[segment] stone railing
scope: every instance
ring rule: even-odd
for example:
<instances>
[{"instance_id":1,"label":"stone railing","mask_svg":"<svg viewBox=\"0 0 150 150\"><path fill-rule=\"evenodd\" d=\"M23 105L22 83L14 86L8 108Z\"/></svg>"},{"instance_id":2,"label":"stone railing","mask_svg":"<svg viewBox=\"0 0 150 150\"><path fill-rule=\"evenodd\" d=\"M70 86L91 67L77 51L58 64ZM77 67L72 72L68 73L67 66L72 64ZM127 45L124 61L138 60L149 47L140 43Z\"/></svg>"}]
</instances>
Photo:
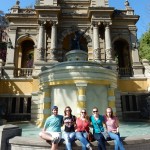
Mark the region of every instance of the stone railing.
<instances>
[{"instance_id":1,"label":"stone railing","mask_svg":"<svg viewBox=\"0 0 150 150\"><path fill-rule=\"evenodd\" d=\"M36 11L35 10L30 8L25 8L27 9L19 9L19 13L24 14L36 14Z\"/></svg>"},{"instance_id":2,"label":"stone railing","mask_svg":"<svg viewBox=\"0 0 150 150\"><path fill-rule=\"evenodd\" d=\"M14 70L14 77L32 77L33 68L18 68Z\"/></svg>"}]
</instances>

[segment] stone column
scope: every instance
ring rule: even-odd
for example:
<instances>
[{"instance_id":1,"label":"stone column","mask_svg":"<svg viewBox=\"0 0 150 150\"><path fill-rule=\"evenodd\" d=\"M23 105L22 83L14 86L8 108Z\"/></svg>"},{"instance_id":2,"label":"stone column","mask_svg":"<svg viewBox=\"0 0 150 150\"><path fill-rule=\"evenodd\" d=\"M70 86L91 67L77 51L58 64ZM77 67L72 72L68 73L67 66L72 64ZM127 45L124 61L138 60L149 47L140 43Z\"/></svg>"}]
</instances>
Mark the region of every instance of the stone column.
<instances>
[{"instance_id":1,"label":"stone column","mask_svg":"<svg viewBox=\"0 0 150 150\"><path fill-rule=\"evenodd\" d=\"M16 34L17 34L16 32L17 28L13 28L13 29L10 28L9 36L8 40L7 49L6 62L4 72L4 76L7 78L13 78L14 76L14 67L15 69L14 62L14 56L15 50L16 46L15 48L16 40Z\"/></svg>"},{"instance_id":2,"label":"stone column","mask_svg":"<svg viewBox=\"0 0 150 150\"><path fill-rule=\"evenodd\" d=\"M51 35L51 44L50 57L50 61L56 61L56 57L57 47L57 22L55 21L52 22Z\"/></svg>"},{"instance_id":3,"label":"stone column","mask_svg":"<svg viewBox=\"0 0 150 150\"><path fill-rule=\"evenodd\" d=\"M17 97L16 100L15 113L19 113L20 105L20 97Z\"/></svg>"},{"instance_id":4,"label":"stone column","mask_svg":"<svg viewBox=\"0 0 150 150\"><path fill-rule=\"evenodd\" d=\"M144 76L143 71L143 67L141 63L140 64L138 49L137 34L137 30L136 26L132 27L134 26L130 27L129 26L130 35L131 39L130 37L131 41L132 55L132 61L133 67L132 65L133 70L133 74L135 77L139 77L139 76L143 77Z\"/></svg>"},{"instance_id":5,"label":"stone column","mask_svg":"<svg viewBox=\"0 0 150 150\"><path fill-rule=\"evenodd\" d=\"M99 28L98 23L94 23L93 26L93 45L94 55L93 53L94 57L94 61L100 61L100 49L99 36Z\"/></svg>"},{"instance_id":6,"label":"stone column","mask_svg":"<svg viewBox=\"0 0 150 150\"><path fill-rule=\"evenodd\" d=\"M50 88L48 86L44 86L43 88L42 86L42 90L39 94L40 99L39 104L39 109L40 107L39 113L39 117L40 115L38 122L38 127L43 127L44 124L46 119L47 119L48 116L49 118L51 111L51 103L50 92Z\"/></svg>"},{"instance_id":7,"label":"stone column","mask_svg":"<svg viewBox=\"0 0 150 150\"><path fill-rule=\"evenodd\" d=\"M78 100L77 98L77 112L79 115L81 110L86 108L86 91L87 83L76 83L77 91L78 95L77 93Z\"/></svg>"},{"instance_id":8,"label":"stone column","mask_svg":"<svg viewBox=\"0 0 150 150\"><path fill-rule=\"evenodd\" d=\"M41 117L41 114L39 112L39 108L40 110L39 105L39 93L37 92L33 92L32 95L32 99L31 104L32 102L31 113L31 121L36 123L36 125L38 125Z\"/></svg>"},{"instance_id":9,"label":"stone column","mask_svg":"<svg viewBox=\"0 0 150 150\"><path fill-rule=\"evenodd\" d=\"M110 28L109 24L107 22L105 29L105 44L106 58L107 63L108 62L112 61L112 48L111 41Z\"/></svg>"},{"instance_id":10,"label":"stone column","mask_svg":"<svg viewBox=\"0 0 150 150\"><path fill-rule=\"evenodd\" d=\"M44 119L43 114L43 102L44 104L43 99L43 92L40 90L38 93L38 105L37 116L38 116L36 124L39 126L37 127L42 127L43 123L43 117ZM33 112L32 111L32 113L33 113Z\"/></svg>"},{"instance_id":11,"label":"stone column","mask_svg":"<svg viewBox=\"0 0 150 150\"><path fill-rule=\"evenodd\" d=\"M40 24L39 29L39 34L37 48L37 61L44 61L45 59L45 32L44 25L44 21L39 21L39 26Z\"/></svg>"},{"instance_id":12,"label":"stone column","mask_svg":"<svg viewBox=\"0 0 150 150\"><path fill-rule=\"evenodd\" d=\"M108 107L111 107L113 110L114 114L116 114L116 107L115 94L115 89L113 88L108 88Z\"/></svg>"},{"instance_id":13,"label":"stone column","mask_svg":"<svg viewBox=\"0 0 150 150\"><path fill-rule=\"evenodd\" d=\"M41 126L42 125L43 125L46 120L50 115L51 111L51 96L50 98L51 94L50 92L51 92L49 87L48 86L44 86L46 87L43 87L43 118Z\"/></svg>"},{"instance_id":14,"label":"stone column","mask_svg":"<svg viewBox=\"0 0 150 150\"><path fill-rule=\"evenodd\" d=\"M0 59L0 79L2 76L2 71L3 61L4 60Z\"/></svg>"}]
</instances>

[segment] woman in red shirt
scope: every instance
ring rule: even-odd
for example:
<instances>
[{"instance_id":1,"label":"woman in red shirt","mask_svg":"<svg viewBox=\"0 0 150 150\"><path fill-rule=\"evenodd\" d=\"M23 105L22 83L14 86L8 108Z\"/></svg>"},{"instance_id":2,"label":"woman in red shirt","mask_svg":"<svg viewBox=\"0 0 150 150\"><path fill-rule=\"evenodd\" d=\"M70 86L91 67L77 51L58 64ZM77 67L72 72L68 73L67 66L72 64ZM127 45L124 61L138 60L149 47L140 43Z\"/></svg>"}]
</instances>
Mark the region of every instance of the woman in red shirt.
<instances>
[{"instance_id":1,"label":"woman in red shirt","mask_svg":"<svg viewBox=\"0 0 150 150\"><path fill-rule=\"evenodd\" d=\"M82 109L80 113L80 117L76 119L76 131L75 129L76 133L76 138L81 142L82 146L82 150L88 150L86 149L91 150L92 150L92 149L88 140L87 139L87 132L89 132L89 129L90 123L85 109Z\"/></svg>"}]
</instances>

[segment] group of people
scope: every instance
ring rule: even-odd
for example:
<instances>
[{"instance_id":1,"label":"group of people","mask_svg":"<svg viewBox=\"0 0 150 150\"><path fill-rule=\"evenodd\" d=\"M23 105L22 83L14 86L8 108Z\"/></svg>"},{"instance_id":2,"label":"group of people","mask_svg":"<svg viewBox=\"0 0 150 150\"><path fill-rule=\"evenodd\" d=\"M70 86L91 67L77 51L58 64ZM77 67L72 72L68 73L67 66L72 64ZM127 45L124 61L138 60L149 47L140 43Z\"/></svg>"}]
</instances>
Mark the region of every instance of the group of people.
<instances>
[{"instance_id":1,"label":"group of people","mask_svg":"<svg viewBox=\"0 0 150 150\"><path fill-rule=\"evenodd\" d=\"M89 142L87 137L91 127L93 128L93 132L94 138L98 143L98 150L106 150L105 141L104 137L102 133L104 130L105 126L111 139L114 140L115 146L114 150L125 150L125 149L120 138L119 129L119 123L117 117L113 115L113 111L111 107L106 108L106 114L104 115L100 115L97 107L92 108L92 115L89 117L85 109L80 110L80 116L78 117L72 115L72 111L70 107L68 105L65 109L64 112L64 116L58 114L58 107L53 105L52 110L52 115L47 118L45 122L43 130L39 133L40 137L48 141L52 141L52 145L51 150L57 150L58 148L58 144L63 136L63 138L66 144L66 150L72 150L72 142L77 139L81 142L82 146L82 150L92 150L92 148L90 142ZM64 124L64 132L61 132L61 128Z\"/></svg>"}]
</instances>

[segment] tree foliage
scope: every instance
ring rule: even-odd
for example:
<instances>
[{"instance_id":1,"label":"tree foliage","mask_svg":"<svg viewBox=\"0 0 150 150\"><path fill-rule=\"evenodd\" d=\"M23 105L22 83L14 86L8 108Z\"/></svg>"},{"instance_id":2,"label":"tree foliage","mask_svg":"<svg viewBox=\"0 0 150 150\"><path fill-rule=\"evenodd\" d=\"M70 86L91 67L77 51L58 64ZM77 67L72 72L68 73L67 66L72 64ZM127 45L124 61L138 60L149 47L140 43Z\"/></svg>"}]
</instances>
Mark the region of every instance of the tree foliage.
<instances>
[{"instance_id":1,"label":"tree foliage","mask_svg":"<svg viewBox=\"0 0 150 150\"><path fill-rule=\"evenodd\" d=\"M35 0L35 5L39 5L40 4L40 0Z\"/></svg>"},{"instance_id":2,"label":"tree foliage","mask_svg":"<svg viewBox=\"0 0 150 150\"><path fill-rule=\"evenodd\" d=\"M144 33L140 39L140 47L139 51L140 59L148 59L150 62L150 26L148 30L148 31Z\"/></svg>"}]
</instances>

